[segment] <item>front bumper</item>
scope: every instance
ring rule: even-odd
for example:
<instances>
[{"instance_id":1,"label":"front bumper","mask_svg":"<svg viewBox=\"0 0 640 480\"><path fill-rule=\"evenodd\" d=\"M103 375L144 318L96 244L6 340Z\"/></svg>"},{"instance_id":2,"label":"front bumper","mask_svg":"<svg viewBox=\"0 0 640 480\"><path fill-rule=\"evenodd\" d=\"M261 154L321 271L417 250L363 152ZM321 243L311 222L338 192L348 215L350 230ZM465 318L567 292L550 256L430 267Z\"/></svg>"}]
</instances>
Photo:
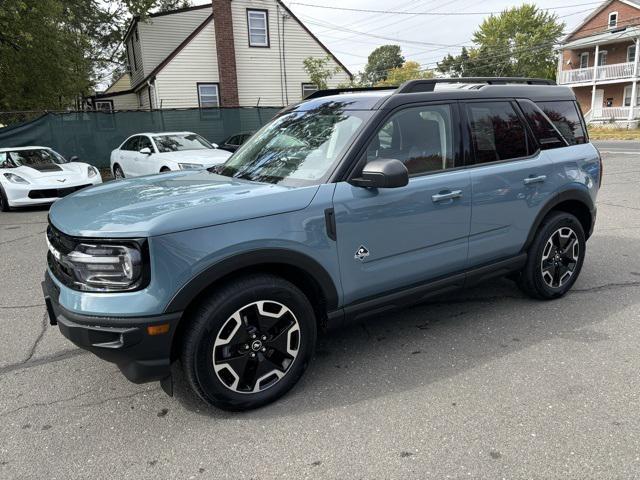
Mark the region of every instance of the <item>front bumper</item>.
<instances>
[{"instance_id":1,"label":"front bumper","mask_svg":"<svg viewBox=\"0 0 640 480\"><path fill-rule=\"evenodd\" d=\"M116 364L128 380L137 383L141 383L165 379L170 375L171 353L172 340L182 313L165 314L148 317L108 317L88 316L72 312L59 305L59 289L51 278L49 272L46 272L42 287L51 325L58 325L61 333L72 342L81 348L90 351L102 359ZM158 335L149 335L146 327L169 324L169 332Z\"/></svg>"},{"instance_id":2,"label":"front bumper","mask_svg":"<svg viewBox=\"0 0 640 480\"><path fill-rule=\"evenodd\" d=\"M30 206L46 204L50 204L63 197L81 189L97 185L103 182L98 174L95 178L87 179L66 184L55 184L48 183L40 184L11 184L5 183L4 187L9 206L14 207Z\"/></svg>"}]
</instances>

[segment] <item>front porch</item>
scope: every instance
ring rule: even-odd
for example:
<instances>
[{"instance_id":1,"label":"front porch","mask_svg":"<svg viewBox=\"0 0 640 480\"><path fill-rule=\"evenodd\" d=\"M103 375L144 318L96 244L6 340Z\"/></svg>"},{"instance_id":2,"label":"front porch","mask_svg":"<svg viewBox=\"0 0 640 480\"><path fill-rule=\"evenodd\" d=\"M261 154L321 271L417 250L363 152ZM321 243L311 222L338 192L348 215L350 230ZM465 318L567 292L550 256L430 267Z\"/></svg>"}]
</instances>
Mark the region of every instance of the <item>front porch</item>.
<instances>
[{"instance_id":1,"label":"front porch","mask_svg":"<svg viewBox=\"0 0 640 480\"><path fill-rule=\"evenodd\" d=\"M638 82L627 82L621 83L599 84L588 86L582 86L572 87L583 112L587 123L608 124L617 127L626 128L630 126L635 127L640 119L640 94Z\"/></svg>"}]
</instances>

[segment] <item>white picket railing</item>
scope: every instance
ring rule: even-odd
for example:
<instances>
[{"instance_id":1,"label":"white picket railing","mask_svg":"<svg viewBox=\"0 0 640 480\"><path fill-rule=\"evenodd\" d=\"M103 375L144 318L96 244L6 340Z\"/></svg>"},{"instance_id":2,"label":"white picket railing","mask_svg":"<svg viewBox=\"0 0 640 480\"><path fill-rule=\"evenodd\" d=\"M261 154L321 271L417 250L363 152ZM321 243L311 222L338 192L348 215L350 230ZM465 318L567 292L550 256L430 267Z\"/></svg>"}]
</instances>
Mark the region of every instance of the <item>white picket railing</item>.
<instances>
[{"instance_id":1,"label":"white picket railing","mask_svg":"<svg viewBox=\"0 0 640 480\"><path fill-rule=\"evenodd\" d=\"M591 82L593 79L594 72L594 68L579 68L581 69L565 70L561 72L560 80L560 84Z\"/></svg>"},{"instance_id":2,"label":"white picket railing","mask_svg":"<svg viewBox=\"0 0 640 480\"><path fill-rule=\"evenodd\" d=\"M622 63L602 66L598 67L597 80L599 80L629 78L633 76L634 66L634 62L628 62Z\"/></svg>"},{"instance_id":3,"label":"white picket railing","mask_svg":"<svg viewBox=\"0 0 640 480\"><path fill-rule=\"evenodd\" d=\"M570 70L565 70L561 72L559 83L564 84L592 82L597 69L596 81L606 80L632 78L634 71L634 62L627 62L596 67L583 68Z\"/></svg>"}]
</instances>

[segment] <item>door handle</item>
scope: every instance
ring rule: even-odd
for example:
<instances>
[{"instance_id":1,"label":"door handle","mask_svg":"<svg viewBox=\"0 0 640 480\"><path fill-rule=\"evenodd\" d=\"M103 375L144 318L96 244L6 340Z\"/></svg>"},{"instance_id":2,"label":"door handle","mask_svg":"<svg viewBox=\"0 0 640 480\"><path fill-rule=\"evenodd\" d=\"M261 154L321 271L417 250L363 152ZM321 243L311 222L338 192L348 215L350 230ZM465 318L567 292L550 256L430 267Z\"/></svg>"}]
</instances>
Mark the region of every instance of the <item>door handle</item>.
<instances>
[{"instance_id":1,"label":"door handle","mask_svg":"<svg viewBox=\"0 0 640 480\"><path fill-rule=\"evenodd\" d=\"M538 176L534 176L525 178L522 182L526 185L529 185L537 183L542 183L547 179L546 175L540 175Z\"/></svg>"},{"instance_id":2,"label":"door handle","mask_svg":"<svg viewBox=\"0 0 640 480\"><path fill-rule=\"evenodd\" d=\"M445 193L441 193L432 195L432 201L435 203L456 199L462 197L462 190L456 190Z\"/></svg>"}]
</instances>

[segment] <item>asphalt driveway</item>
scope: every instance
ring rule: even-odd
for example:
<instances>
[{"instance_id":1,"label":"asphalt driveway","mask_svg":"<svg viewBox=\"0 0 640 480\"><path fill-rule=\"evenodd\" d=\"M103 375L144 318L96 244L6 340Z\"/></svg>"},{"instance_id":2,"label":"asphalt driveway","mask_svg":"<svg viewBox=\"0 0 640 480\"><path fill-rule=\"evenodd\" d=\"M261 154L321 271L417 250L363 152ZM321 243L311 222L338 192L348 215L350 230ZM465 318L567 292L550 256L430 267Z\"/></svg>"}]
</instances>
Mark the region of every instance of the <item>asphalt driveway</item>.
<instances>
[{"instance_id":1,"label":"asphalt driveway","mask_svg":"<svg viewBox=\"0 0 640 480\"><path fill-rule=\"evenodd\" d=\"M125 380L116 367L74 347L47 322L39 284L45 264L46 210L0 213L0 478L226 478L235 479L264 478L638 478L640 472L640 144L609 142L599 145L605 156L605 180L598 202L599 216L581 276L571 293L559 301L543 302L525 299L509 280L499 280L349 328L320 339L316 360L301 383L279 403L245 414L230 414L166 396L157 384L135 385Z\"/></svg>"}]
</instances>

